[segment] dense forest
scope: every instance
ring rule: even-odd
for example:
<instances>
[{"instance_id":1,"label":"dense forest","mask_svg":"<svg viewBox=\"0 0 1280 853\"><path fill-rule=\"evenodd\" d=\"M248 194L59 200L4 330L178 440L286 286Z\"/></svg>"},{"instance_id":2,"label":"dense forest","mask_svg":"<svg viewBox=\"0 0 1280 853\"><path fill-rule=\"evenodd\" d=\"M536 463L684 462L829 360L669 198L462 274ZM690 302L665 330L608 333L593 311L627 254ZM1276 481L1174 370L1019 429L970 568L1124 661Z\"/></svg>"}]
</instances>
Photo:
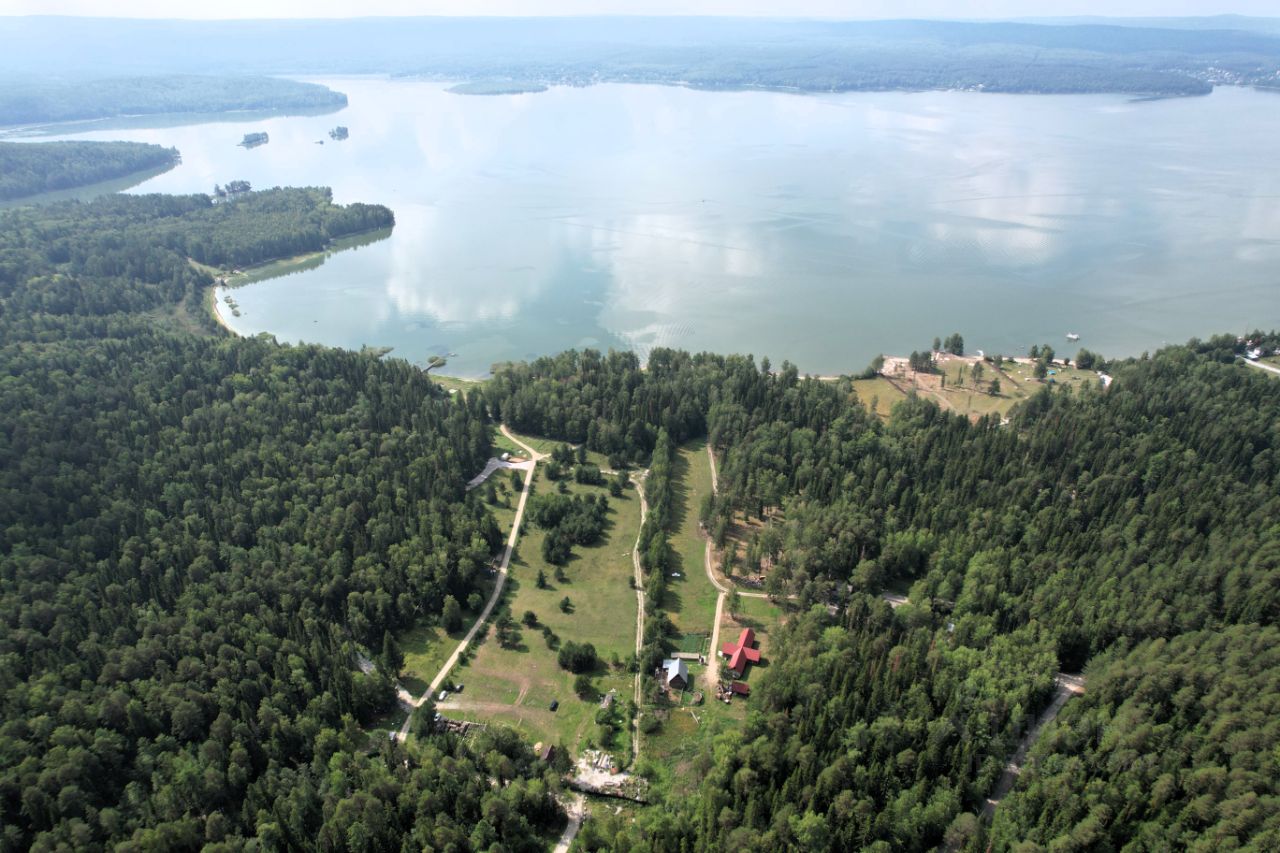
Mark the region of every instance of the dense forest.
<instances>
[{"instance_id":1,"label":"dense forest","mask_svg":"<svg viewBox=\"0 0 1280 853\"><path fill-rule=\"evenodd\" d=\"M212 281L188 262L186 251L213 242L241 264L391 218L383 208L334 208L326 190L274 190L215 207L207 197L116 196L90 203L19 209L0 215L0 806L1 849L238 850L251 838L265 849L540 849L537 834L561 819L547 780L523 741L501 732L462 742L443 737L367 749L359 726L392 704L396 631L438 615L447 596L466 599L502 536L483 502L462 487L489 455L488 427L482 412L453 401L413 366L350 352L175 331L162 318L183 303L198 306ZM357 666L361 654L377 664L367 673Z\"/></svg>"},{"instance_id":2,"label":"dense forest","mask_svg":"<svg viewBox=\"0 0 1280 853\"><path fill-rule=\"evenodd\" d=\"M0 125L32 124L129 116L183 113L218 113L240 111L332 111L346 106L346 96L318 84L278 78L251 76L205 76L182 74L124 77L91 76L84 79L36 77L14 73L0 88Z\"/></svg>"},{"instance_id":3,"label":"dense forest","mask_svg":"<svg viewBox=\"0 0 1280 853\"><path fill-rule=\"evenodd\" d=\"M825 383L743 358L656 351L645 371L630 356L575 353L502 367L485 391L487 405L517 428L548 433L621 458L643 458L667 433L676 441L707 435L722 456L719 495L702 509L711 537L722 542L735 518L768 521L744 546L747 570L767 572L767 589L813 610L784 627L772 652L775 663L752 697L756 713L704 763L701 797L631 826L601 821L581 836L585 849L911 849L1011 849L1023 838L1045 846L1144 843L1143 849L1258 841L1279 832L1275 727L1259 721L1280 696L1267 688L1280 674L1275 657L1257 653L1280 615L1280 456L1280 398L1274 378L1233 363L1246 344L1226 336L1111 365L1110 389L1046 390L1016 410L1007 426L992 417L970 422L917 399L904 400L884 424L862 407L847 380ZM1100 683L1044 741L1045 780L1015 794L990 837L974 816L1019 737L1053 693L1054 672L1096 668ZM1163 773L1171 787L1147 808L1120 806ZM869 595L891 585L910 589L910 604L895 612ZM1113 715L1154 729L1118 742L1105 723ZM1126 661L1129 648L1138 661L1167 652L1187 661L1163 671ZM1056 773L1069 777L1080 798L1064 810ZM1167 689L1171 707L1147 695Z\"/></svg>"},{"instance_id":4,"label":"dense forest","mask_svg":"<svg viewBox=\"0 0 1280 853\"><path fill-rule=\"evenodd\" d=\"M0 213L0 845L3 849L538 850L559 823L558 780L515 733L494 729L464 741L443 734L369 745L360 729L393 703L398 631L439 619L476 591L502 536L481 495L463 487L489 456L491 421L601 451L613 464L645 463L649 515L638 542L649 604L641 669L670 649L663 606L679 444L708 440L720 458L719 492L700 508L710 538L725 547L747 519L739 561L795 610L771 637L771 666L752 684L751 713L691 766L698 793L627 818L604 813L583 825L580 849L628 851L806 850L1274 849L1280 833L1277 619L1280 607L1280 394L1274 377L1235 363L1247 345L1280 345L1275 335L1212 338L1109 364L1111 386L1044 390L1001 419L967 420L910 397L882 421L860 403L849 378L823 382L753 358L655 350L644 367L632 353L575 352L496 368L492 382L452 398L410 364L360 353L185 331L175 316L198 317L211 279L191 261L236 266L321 247L333 238L394 222L385 207L335 204L326 189L253 192L216 205L208 196L122 196ZM1058 671L1084 671L1089 685L1041 735L1021 779L988 826L976 816L1015 745L1053 695ZM601 536L601 502L549 493L529 506L559 560ZM559 447L560 474L598 480L601 472ZM909 603L894 611L876 595L887 587L909 590Z\"/></svg>"},{"instance_id":5,"label":"dense forest","mask_svg":"<svg viewBox=\"0 0 1280 853\"><path fill-rule=\"evenodd\" d=\"M0 143L0 202L53 191L69 189L122 177L145 171L167 169L177 162L179 155L176 149L138 142L105 142L60 141L44 143Z\"/></svg>"}]
</instances>

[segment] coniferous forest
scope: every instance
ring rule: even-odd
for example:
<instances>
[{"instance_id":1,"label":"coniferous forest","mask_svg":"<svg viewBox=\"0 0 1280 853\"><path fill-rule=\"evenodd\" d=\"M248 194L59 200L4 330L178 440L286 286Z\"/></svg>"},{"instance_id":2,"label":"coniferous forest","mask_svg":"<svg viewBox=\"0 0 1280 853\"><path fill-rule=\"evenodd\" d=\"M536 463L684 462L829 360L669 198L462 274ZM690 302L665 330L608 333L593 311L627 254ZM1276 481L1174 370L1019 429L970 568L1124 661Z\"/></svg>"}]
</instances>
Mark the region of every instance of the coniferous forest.
<instances>
[{"instance_id":1,"label":"coniferous forest","mask_svg":"<svg viewBox=\"0 0 1280 853\"><path fill-rule=\"evenodd\" d=\"M67 189L127 176L144 171L167 168L178 160L178 152L174 149L145 143L60 141L36 144L0 143L0 202L48 192Z\"/></svg>"},{"instance_id":2,"label":"coniferous forest","mask_svg":"<svg viewBox=\"0 0 1280 853\"><path fill-rule=\"evenodd\" d=\"M487 460L492 420L648 466L652 521L641 534L644 561L660 561L676 443L706 437L720 457L719 493L702 508L707 531L720 542L734 519L763 519L745 550L748 564L770 564L769 591L799 608L773 638L772 665L755 685L747 722L695 762L696 795L627 817L602 813L583 825L579 850L1212 850L1280 848L1277 620L1280 600L1280 388L1273 377L1238 365L1236 337L1211 338L1110 365L1111 387L1043 391L1010 415L971 421L910 398L882 421L860 404L848 379L822 382L753 358L655 350L644 369L633 354L579 352L499 367L487 386L451 398L408 363L344 351L190 332L169 319L181 305L196 314L210 279L188 261L239 265L322 247L330 238L392 223L385 207L333 205L327 190L271 190L215 206L207 197L121 197L0 214L0 822L4 849L537 850L561 823L557 781L518 735L498 728L466 741L443 735L368 745L357 727L393 702L394 634L474 592L502 534L482 499L462 486ZM1089 685L1043 733L1022 776L988 827L976 816L1019 738L1052 697L1057 672L1084 672ZM571 545L591 540L598 520L589 504L543 499L535 519ZM657 612L645 630L646 656L661 655L665 620ZM876 595L888 586L909 589L909 603L894 611Z\"/></svg>"},{"instance_id":3,"label":"coniferous forest","mask_svg":"<svg viewBox=\"0 0 1280 853\"><path fill-rule=\"evenodd\" d=\"M595 821L579 837L585 849L680 850L1019 849L1274 849L1280 842L1280 741L1273 723L1277 659L1268 650L1280 606L1280 459L1280 393L1273 377L1234 364L1241 343L1224 336L1112 365L1113 386L1043 392L1016 410L1008 425L991 416L973 423L915 399L900 404L886 424L868 414L846 381L822 382L745 358L657 351L644 371L631 355L574 353L501 368L485 392L488 405L515 428L565 438L619 458L643 460L666 433L679 440L705 435L722 455L719 496L703 510L710 536L721 540L732 517L769 518L746 549L749 563L769 562L772 593L795 596L811 612L785 626L744 735L735 734L703 761L701 796L632 826ZM1039 743L1032 771L1005 801L989 834L975 816L1020 736L1053 695L1055 672L1084 670L1090 686ZM910 587L910 604L897 611L868 595L889 585ZM840 617L827 616L827 602L841 603Z\"/></svg>"},{"instance_id":4,"label":"coniferous forest","mask_svg":"<svg viewBox=\"0 0 1280 853\"><path fill-rule=\"evenodd\" d=\"M207 197L116 196L96 202L15 211L0 215L0 496L0 807L3 849L237 850L256 838L263 849L489 849L538 849L532 833L560 816L525 743L504 732L464 743L441 737L410 753L388 742L368 753L357 725L393 703L387 636L439 611L446 595L465 597L501 535L482 503L464 496L464 482L489 454L483 413L454 403L415 367L345 351L189 334L168 329L156 316L181 300L199 300L210 282L184 254L210 244L237 263L248 263L391 220L385 207L334 208L323 191L273 191L214 207ZM354 664L361 651L378 661L366 676Z\"/></svg>"}]
</instances>

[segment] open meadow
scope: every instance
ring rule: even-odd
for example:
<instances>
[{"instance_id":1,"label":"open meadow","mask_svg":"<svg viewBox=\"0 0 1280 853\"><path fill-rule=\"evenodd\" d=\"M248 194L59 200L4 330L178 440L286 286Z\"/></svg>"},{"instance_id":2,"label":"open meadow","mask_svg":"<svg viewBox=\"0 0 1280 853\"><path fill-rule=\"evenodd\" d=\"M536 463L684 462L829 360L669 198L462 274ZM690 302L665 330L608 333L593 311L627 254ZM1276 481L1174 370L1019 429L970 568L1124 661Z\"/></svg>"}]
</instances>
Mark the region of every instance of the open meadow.
<instances>
[{"instance_id":1,"label":"open meadow","mask_svg":"<svg viewBox=\"0 0 1280 853\"><path fill-rule=\"evenodd\" d=\"M559 570L541 556L546 532L526 520L513 560L503 602L495 613L509 612L517 627L517 637L503 648L492 624L464 665L455 670L450 681L463 683L464 691L439 704L439 710L450 717L511 726L523 731L531 742L561 744L576 755L590 741L599 745L602 739L595 719L603 696L615 690L620 714L631 694L632 676L627 666L634 652L636 597L629 580L632 575L631 551L639 528L639 499L631 488L619 498L609 498L608 525L599 543L591 547L575 546L568 562ZM593 690L586 700L575 693L575 675L558 666L558 647L566 642L593 644L601 662L590 674ZM546 479L543 465L538 467L534 494L557 491L558 485ZM608 495L602 487L566 484L569 495ZM624 729L607 744L617 750L629 743ZM532 627L523 620L529 611L537 618ZM539 571L544 575L546 588L538 588ZM544 628L557 639L549 641Z\"/></svg>"}]
</instances>

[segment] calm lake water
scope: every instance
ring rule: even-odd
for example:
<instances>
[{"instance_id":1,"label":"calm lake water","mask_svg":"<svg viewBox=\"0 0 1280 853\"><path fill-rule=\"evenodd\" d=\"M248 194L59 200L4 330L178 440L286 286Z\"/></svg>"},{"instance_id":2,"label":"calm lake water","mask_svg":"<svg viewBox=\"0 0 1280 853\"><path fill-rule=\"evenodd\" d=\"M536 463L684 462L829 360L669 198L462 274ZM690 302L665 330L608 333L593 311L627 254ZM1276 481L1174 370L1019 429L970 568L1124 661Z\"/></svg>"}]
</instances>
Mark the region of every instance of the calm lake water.
<instances>
[{"instance_id":1,"label":"calm lake water","mask_svg":"<svg viewBox=\"0 0 1280 853\"><path fill-rule=\"evenodd\" d=\"M1117 96L1011 96L962 93L799 95L692 91L667 87L610 85L515 96L476 97L447 94L442 84L344 78L321 81L349 94L350 107L336 114L173 127L97 129L74 138L124 138L177 146L183 165L131 190L135 192L209 192L214 184L245 178L255 185L330 185L337 201L384 202L398 217L391 237L331 256L313 269L239 288L236 330L347 347L386 346L413 362L452 352L445 373L480 377L497 361L528 358L573 347L649 349L660 345L789 359L806 372L859 371L878 353L903 353L958 330L973 349L1016 354L1041 341L1072 355L1078 345L1120 356L1214 332L1280 325L1280 95L1228 88L1203 98L1136 102ZM271 143L250 151L235 146L244 132L269 131ZM327 142L327 130L340 123L351 128L349 141Z\"/></svg>"}]
</instances>

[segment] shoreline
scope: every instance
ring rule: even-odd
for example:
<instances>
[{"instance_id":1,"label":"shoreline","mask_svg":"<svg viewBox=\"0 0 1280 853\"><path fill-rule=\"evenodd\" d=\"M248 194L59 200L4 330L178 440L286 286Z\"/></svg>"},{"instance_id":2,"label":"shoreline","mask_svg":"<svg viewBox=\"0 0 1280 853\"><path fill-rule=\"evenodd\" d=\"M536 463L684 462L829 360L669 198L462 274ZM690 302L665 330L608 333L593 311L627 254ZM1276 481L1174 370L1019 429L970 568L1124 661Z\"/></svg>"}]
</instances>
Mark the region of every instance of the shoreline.
<instances>
[{"instance_id":1,"label":"shoreline","mask_svg":"<svg viewBox=\"0 0 1280 853\"><path fill-rule=\"evenodd\" d=\"M228 333L234 337L244 337L231 326L227 320L222 314L218 298L218 288L226 285L219 285L216 282L208 288L209 308L214 319L218 325Z\"/></svg>"}]
</instances>

